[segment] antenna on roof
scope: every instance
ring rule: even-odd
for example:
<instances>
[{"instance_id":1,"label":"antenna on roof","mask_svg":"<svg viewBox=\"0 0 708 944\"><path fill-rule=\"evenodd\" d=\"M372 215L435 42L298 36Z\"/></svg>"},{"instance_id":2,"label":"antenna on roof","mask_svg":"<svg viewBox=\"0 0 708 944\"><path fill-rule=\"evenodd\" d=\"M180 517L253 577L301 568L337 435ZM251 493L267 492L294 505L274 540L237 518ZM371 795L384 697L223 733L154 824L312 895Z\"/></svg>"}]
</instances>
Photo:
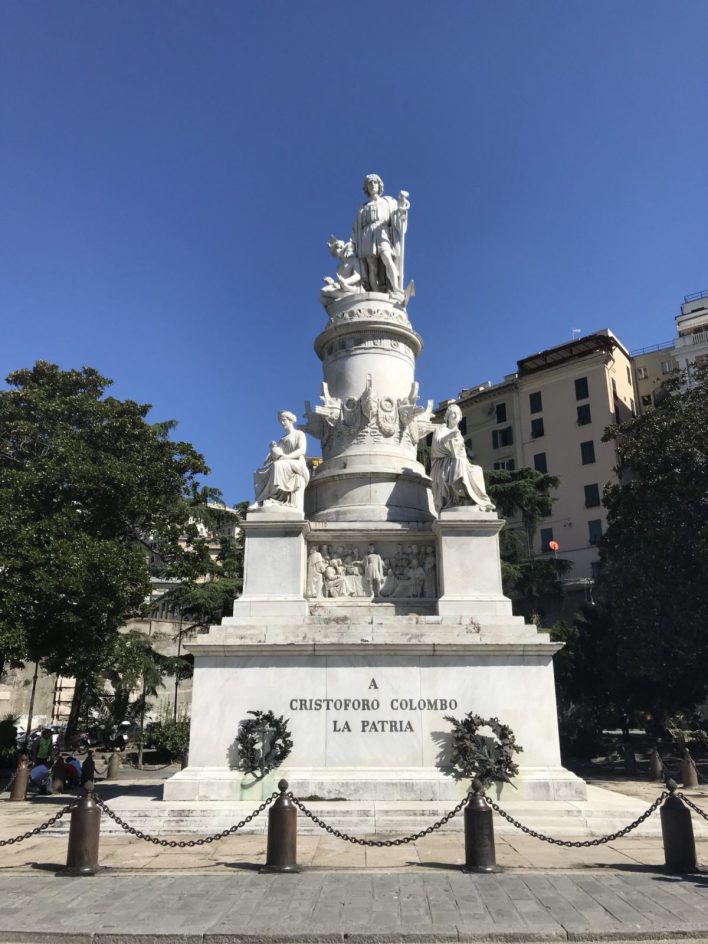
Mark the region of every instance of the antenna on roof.
<instances>
[{"instance_id":1,"label":"antenna on roof","mask_svg":"<svg viewBox=\"0 0 708 944\"><path fill-rule=\"evenodd\" d=\"M581 335L583 329L579 328L573 328L572 330L571 339L573 340L577 337Z\"/></svg>"}]
</instances>

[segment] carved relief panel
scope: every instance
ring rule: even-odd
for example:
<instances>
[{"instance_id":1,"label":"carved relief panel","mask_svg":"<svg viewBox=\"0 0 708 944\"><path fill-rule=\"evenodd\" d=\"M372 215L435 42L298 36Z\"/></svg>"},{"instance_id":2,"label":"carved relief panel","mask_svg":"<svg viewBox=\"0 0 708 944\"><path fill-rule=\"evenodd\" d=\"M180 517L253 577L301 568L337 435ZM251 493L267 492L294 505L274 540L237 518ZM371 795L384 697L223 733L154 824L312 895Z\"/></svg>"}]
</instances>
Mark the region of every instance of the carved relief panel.
<instances>
[{"instance_id":1,"label":"carved relief panel","mask_svg":"<svg viewBox=\"0 0 708 944\"><path fill-rule=\"evenodd\" d=\"M320 544L309 544L305 596L311 599L326 599L366 598L384 602L388 599L434 599L438 597L435 547L433 543L396 543L388 542Z\"/></svg>"}]
</instances>

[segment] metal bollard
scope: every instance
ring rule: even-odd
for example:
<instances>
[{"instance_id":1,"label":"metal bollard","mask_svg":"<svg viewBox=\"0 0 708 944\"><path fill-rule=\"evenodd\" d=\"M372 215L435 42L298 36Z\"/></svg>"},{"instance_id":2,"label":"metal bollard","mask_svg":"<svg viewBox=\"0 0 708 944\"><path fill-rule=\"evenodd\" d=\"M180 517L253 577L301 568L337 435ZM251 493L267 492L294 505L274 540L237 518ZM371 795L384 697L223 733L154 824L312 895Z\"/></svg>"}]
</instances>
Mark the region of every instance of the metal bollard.
<instances>
[{"instance_id":1,"label":"metal bollard","mask_svg":"<svg viewBox=\"0 0 708 944\"><path fill-rule=\"evenodd\" d=\"M492 810L480 794L475 791L470 797L464 811L465 864L462 868L462 872L489 873L499 871L496 861Z\"/></svg>"},{"instance_id":2,"label":"metal bollard","mask_svg":"<svg viewBox=\"0 0 708 944\"><path fill-rule=\"evenodd\" d=\"M285 779L277 783L280 794L271 807L268 815L267 853L265 866L259 871L269 873L295 873L300 872L297 862L297 808L287 795L288 783Z\"/></svg>"},{"instance_id":3,"label":"metal bollard","mask_svg":"<svg viewBox=\"0 0 708 944\"><path fill-rule=\"evenodd\" d=\"M106 780L117 780L119 777L119 773L121 766L120 758L117 752L114 749L108 761L107 767Z\"/></svg>"},{"instance_id":4,"label":"metal bollard","mask_svg":"<svg viewBox=\"0 0 708 944\"><path fill-rule=\"evenodd\" d=\"M651 752L649 763L649 779L653 781L660 781L664 779L663 774L663 764L659 755L658 750L655 746Z\"/></svg>"},{"instance_id":5,"label":"metal bollard","mask_svg":"<svg viewBox=\"0 0 708 944\"><path fill-rule=\"evenodd\" d=\"M670 872L678 874L694 872L697 870L697 861L695 843L690 810L679 797L672 792L661 807L660 812L665 861L665 867Z\"/></svg>"},{"instance_id":6,"label":"metal bollard","mask_svg":"<svg viewBox=\"0 0 708 944\"><path fill-rule=\"evenodd\" d=\"M64 874L79 876L92 876L99 870L98 862L101 812L94 798L93 792L87 791L71 814L66 867L60 871Z\"/></svg>"},{"instance_id":7,"label":"metal bollard","mask_svg":"<svg viewBox=\"0 0 708 944\"><path fill-rule=\"evenodd\" d=\"M695 763L687 747L681 760L681 775L682 783L685 788L692 787L696 787L699 785L697 771Z\"/></svg>"},{"instance_id":8,"label":"metal bollard","mask_svg":"<svg viewBox=\"0 0 708 944\"><path fill-rule=\"evenodd\" d=\"M9 800L14 802L26 800L26 796L30 773L29 762L29 758L27 754L20 754L18 760L15 774L11 789Z\"/></svg>"}]
</instances>

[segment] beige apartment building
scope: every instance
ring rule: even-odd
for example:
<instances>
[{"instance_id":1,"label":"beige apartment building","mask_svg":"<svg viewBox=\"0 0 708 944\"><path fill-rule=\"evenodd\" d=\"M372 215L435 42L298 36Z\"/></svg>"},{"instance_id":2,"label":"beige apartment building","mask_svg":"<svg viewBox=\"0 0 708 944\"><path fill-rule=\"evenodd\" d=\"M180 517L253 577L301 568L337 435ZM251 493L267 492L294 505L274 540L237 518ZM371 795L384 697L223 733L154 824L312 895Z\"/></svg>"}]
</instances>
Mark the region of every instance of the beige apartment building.
<instances>
[{"instance_id":1,"label":"beige apartment building","mask_svg":"<svg viewBox=\"0 0 708 944\"><path fill-rule=\"evenodd\" d=\"M517 361L517 372L507 375L501 383L486 383L462 390L457 399L463 414L461 427L471 459L485 469L508 469L531 467L560 477L552 514L542 522L535 538L535 553L552 554L551 541L560 545L556 553L574 565L565 579L567 589L579 591L588 596L599 564L598 543L606 527L606 513L601 503L604 484L614 480L616 459L613 444L601 441L606 427L636 415L637 398L630 354L607 328ZM441 401L436 414L441 418L450 400Z\"/></svg>"}]
</instances>

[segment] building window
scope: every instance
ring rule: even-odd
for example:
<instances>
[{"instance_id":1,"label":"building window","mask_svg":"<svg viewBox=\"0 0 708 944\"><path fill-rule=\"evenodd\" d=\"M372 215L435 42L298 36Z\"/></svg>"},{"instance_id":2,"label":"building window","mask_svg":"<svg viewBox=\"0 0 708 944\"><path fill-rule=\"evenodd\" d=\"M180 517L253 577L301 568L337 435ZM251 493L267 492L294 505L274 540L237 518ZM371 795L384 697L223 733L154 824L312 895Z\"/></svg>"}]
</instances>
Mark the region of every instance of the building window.
<instances>
[{"instance_id":1,"label":"building window","mask_svg":"<svg viewBox=\"0 0 708 944\"><path fill-rule=\"evenodd\" d=\"M592 507L596 507L600 505L600 500L599 487L597 483L595 483L584 486L585 500L585 507L589 508Z\"/></svg>"},{"instance_id":2,"label":"building window","mask_svg":"<svg viewBox=\"0 0 708 944\"><path fill-rule=\"evenodd\" d=\"M585 377L575 379L575 386L576 400L588 399L589 395L588 382L586 377Z\"/></svg>"},{"instance_id":3,"label":"building window","mask_svg":"<svg viewBox=\"0 0 708 944\"><path fill-rule=\"evenodd\" d=\"M618 394L617 393L617 387L615 378L611 378L611 382L613 397L617 398Z\"/></svg>"},{"instance_id":4,"label":"building window","mask_svg":"<svg viewBox=\"0 0 708 944\"><path fill-rule=\"evenodd\" d=\"M469 437L464 440L464 442L468 458L473 459L475 458L475 453L473 447L473 439Z\"/></svg>"},{"instance_id":5,"label":"building window","mask_svg":"<svg viewBox=\"0 0 708 944\"><path fill-rule=\"evenodd\" d=\"M513 435L511 426L506 427L492 431L492 440L493 448L499 448L513 444Z\"/></svg>"},{"instance_id":6,"label":"building window","mask_svg":"<svg viewBox=\"0 0 708 944\"><path fill-rule=\"evenodd\" d=\"M626 368L627 376L627 380L630 385L631 385L632 381L630 369L629 365L627 365Z\"/></svg>"},{"instance_id":7,"label":"building window","mask_svg":"<svg viewBox=\"0 0 708 944\"><path fill-rule=\"evenodd\" d=\"M542 452L533 456L534 469L539 472L543 473L547 473L547 460L546 453Z\"/></svg>"},{"instance_id":8,"label":"building window","mask_svg":"<svg viewBox=\"0 0 708 944\"><path fill-rule=\"evenodd\" d=\"M590 545L595 545L599 543L602 537L602 523L601 519L595 519L588 521L588 535Z\"/></svg>"},{"instance_id":9,"label":"building window","mask_svg":"<svg viewBox=\"0 0 708 944\"><path fill-rule=\"evenodd\" d=\"M511 471L515 469L515 462L513 458L507 458L509 459L498 460L493 463L493 468L496 470L506 470Z\"/></svg>"},{"instance_id":10,"label":"building window","mask_svg":"<svg viewBox=\"0 0 708 944\"><path fill-rule=\"evenodd\" d=\"M647 367L641 366L636 368L637 379L647 379L648 375L648 371Z\"/></svg>"},{"instance_id":11,"label":"building window","mask_svg":"<svg viewBox=\"0 0 708 944\"><path fill-rule=\"evenodd\" d=\"M496 417L496 423L505 423L507 419L506 410L506 404L503 402L495 405Z\"/></svg>"},{"instance_id":12,"label":"building window","mask_svg":"<svg viewBox=\"0 0 708 944\"><path fill-rule=\"evenodd\" d=\"M542 396L541 392L534 392L529 395L529 406L531 414L537 413L542 411Z\"/></svg>"},{"instance_id":13,"label":"building window","mask_svg":"<svg viewBox=\"0 0 708 944\"><path fill-rule=\"evenodd\" d=\"M467 431L467 416L462 416L458 427L462 435L466 435Z\"/></svg>"},{"instance_id":14,"label":"building window","mask_svg":"<svg viewBox=\"0 0 708 944\"><path fill-rule=\"evenodd\" d=\"M661 364L661 371L663 375L670 374L673 370L673 365L671 361L662 361Z\"/></svg>"},{"instance_id":15,"label":"building window","mask_svg":"<svg viewBox=\"0 0 708 944\"><path fill-rule=\"evenodd\" d=\"M584 404L577 406L577 425L586 425L591 423L591 413L589 404Z\"/></svg>"},{"instance_id":16,"label":"building window","mask_svg":"<svg viewBox=\"0 0 708 944\"><path fill-rule=\"evenodd\" d=\"M580 447L582 464L591 464L595 462L595 458L594 441L591 440L580 443Z\"/></svg>"},{"instance_id":17,"label":"building window","mask_svg":"<svg viewBox=\"0 0 708 944\"><path fill-rule=\"evenodd\" d=\"M531 434L532 438L538 438L544 436L544 423L543 418L536 418L531 421Z\"/></svg>"},{"instance_id":18,"label":"building window","mask_svg":"<svg viewBox=\"0 0 708 944\"><path fill-rule=\"evenodd\" d=\"M652 406L652 399L651 395L642 395L641 402L643 407L648 407Z\"/></svg>"},{"instance_id":19,"label":"building window","mask_svg":"<svg viewBox=\"0 0 708 944\"><path fill-rule=\"evenodd\" d=\"M541 551L546 552L550 550L549 545L550 542L553 541L553 528L541 528L540 531Z\"/></svg>"}]
</instances>

